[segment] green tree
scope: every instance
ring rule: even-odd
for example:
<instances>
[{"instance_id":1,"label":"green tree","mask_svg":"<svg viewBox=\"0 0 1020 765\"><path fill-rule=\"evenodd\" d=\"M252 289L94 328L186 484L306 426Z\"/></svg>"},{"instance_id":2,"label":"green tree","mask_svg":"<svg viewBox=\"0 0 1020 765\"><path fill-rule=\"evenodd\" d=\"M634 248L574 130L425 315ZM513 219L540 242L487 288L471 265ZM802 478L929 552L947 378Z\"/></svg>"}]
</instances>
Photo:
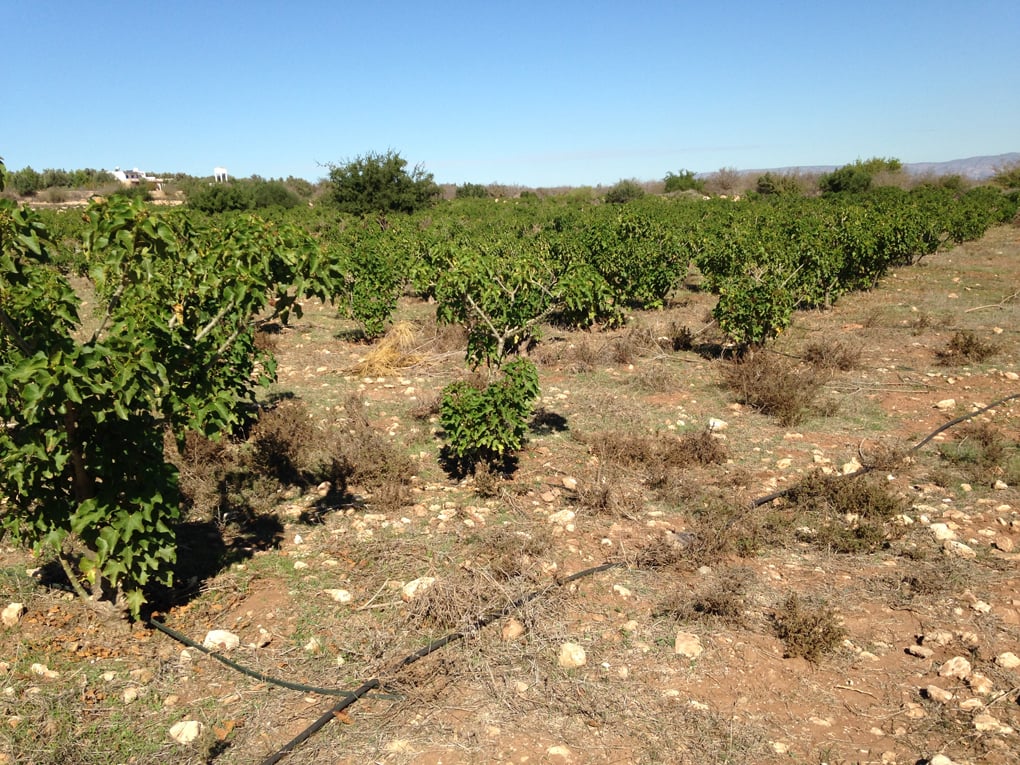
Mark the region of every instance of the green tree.
<instances>
[{"instance_id":1,"label":"green tree","mask_svg":"<svg viewBox=\"0 0 1020 765\"><path fill-rule=\"evenodd\" d=\"M867 191L871 188L874 176L881 172L899 172L902 168L902 163L897 158L884 158L874 157L865 161L858 159L854 163L843 166L832 172L821 176L819 180L819 189L825 193L861 193Z\"/></svg>"},{"instance_id":2,"label":"green tree","mask_svg":"<svg viewBox=\"0 0 1020 765\"><path fill-rule=\"evenodd\" d=\"M269 314L285 319L304 294L325 298L334 290L324 285L330 271L314 241L298 231L246 216L209 229L119 196L91 207L82 243L90 281L103 314L91 334L83 331L78 298L67 279L52 263L46 230L34 212L0 199L0 424L0 494L6 499L0 526L14 538L56 553L82 595L72 562L93 586L92 598L113 595L137 617L149 582L170 583L176 552L175 527L181 516L176 470L164 457L164 436L171 433L180 444L189 430L213 437L237 427L259 381L272 377L275 366L270 355L255 345L255 318Z\"/></svg>"},{"instance_id":3,"label":"green tree","mask_svg":"<svg viewBox=\"0 0 1020 765\"><path fill-rule=\"evenodd\" d=\"M487 198L489 194L487 187L481 184L473 183L464 183L457 187L455 193L456 198Z\"/></svg>"},{"instance_id":4,"label":"green tree","mask_svg":"<svg viewBox=\"0 0 1020 765\"><path fill-rule=\"evenodd\" d=\"M333 199L340 211L357 214L400 212L411 213L434 204L441 192L431 173L427 173L420 164L408 172L406 161L396 151L390 150L384 154L369 153L341 164L329 164Z\"/></svg>"},{"instance_id":5,"label":"green tree","mask_svg":"<svg viewBox=\"0 0 1020 765\"><path fill-rule=\"evenodd\" d=\"M704 181L698 179L692 171L685 169L676 174L668 172L664 179L665 188L664 189L666 193L676 192L690 190L703 191L704 187Z\"/></svg>"},{"instance_id":6,"label":"green tree","mask_svg":"<svg viewBox=\"0 0 1020 765\"><path fill-rule=\"evenodd\" d=\"M623 204L645 196L646 192L644 188L635 180L621 180L608 190L605 196L605 202L615 204Z\"/></svg>"}]
</instances>

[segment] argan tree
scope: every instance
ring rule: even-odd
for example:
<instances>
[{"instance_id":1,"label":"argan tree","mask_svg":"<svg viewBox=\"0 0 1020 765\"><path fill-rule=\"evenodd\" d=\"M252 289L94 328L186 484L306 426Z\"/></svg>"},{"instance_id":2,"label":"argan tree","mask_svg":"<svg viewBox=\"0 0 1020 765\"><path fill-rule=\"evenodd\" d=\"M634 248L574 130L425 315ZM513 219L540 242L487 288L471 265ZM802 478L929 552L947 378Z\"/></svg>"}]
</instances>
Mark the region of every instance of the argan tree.
<instances>
[{"instance_id":1,"label":"argan tree","mask_svg":"<svg viewBox=\"0 0 1020 765\"><path fill-rule=\"evenodd\" d=\"M407 162L396 151L388 150L385 154L369 153L341 164L330 164L330 181L332 185L332 197L340 211L356 214L390 213L395 212L411 213L434 204L442 192L431 175L419 164L410 171L407 170Z\"/></svg>"}]
</instances>

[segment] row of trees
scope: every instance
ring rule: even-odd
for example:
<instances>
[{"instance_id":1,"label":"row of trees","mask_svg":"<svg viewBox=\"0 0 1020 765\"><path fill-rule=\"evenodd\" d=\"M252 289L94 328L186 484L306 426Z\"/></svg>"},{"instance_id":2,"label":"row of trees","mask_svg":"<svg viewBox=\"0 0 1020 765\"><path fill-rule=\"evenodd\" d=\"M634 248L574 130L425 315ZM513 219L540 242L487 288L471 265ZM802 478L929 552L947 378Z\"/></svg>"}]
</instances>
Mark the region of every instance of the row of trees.
<instances>
[{"instance_id":1,"label":"row of trees","mask_svg":"<svg viewBox=\"0 0 1020 765\"><path fill-rule=\"evenodd\" d=\"M849 290L870 288L893 263L910 263L947 243L980 236L989 225L1016 215L1017 198L986 187L960 195L945 189L889 189L808 199L765 196L740 203L645 197L617 205L577 205L555 200L506 205L470 199L417 214L400 214L409 199L425 204L434 198L429 174L406 168L394 153L373 156L380 167L366 173L363 163L333 167L334 182L352 192L343 198L376 215L339 215L335 208L298 206L258 217L245 210L205 216L188 209L160 210L118 196L91 204L84 217L36 212L0 199L0 491L5 530L39 549L53 549L70 569L73 558L96 594L114 593L137 615L150 582L168 582L176 552L175 527L181 517L176 470L164 455L164 436L183 442L190 431L216 437L230 432L246 417L261 383L274 375L274 360L255 340L260 320L285 321L307 295L334 302L372 337L385 331L401 294L435 301L438 321L462 326L467 333L466 364L485 374L445 387L440 406L448 459L462 472L481 462L502 466L520 448L538 388L538 373L523 351L538 341L547 322L584 327L618 325L631 309L659 307L692 276L718 297L714 318L739 348L764 344L789 325L796 307L830 304ZM69 276L71 271L90 282L101 312L85 324ZM45 221L61 228L61 243L54 245ZM385 206L370 191L383 181ZM383 168L405 180L389 186Z\"/></svg>"}]
</instances>

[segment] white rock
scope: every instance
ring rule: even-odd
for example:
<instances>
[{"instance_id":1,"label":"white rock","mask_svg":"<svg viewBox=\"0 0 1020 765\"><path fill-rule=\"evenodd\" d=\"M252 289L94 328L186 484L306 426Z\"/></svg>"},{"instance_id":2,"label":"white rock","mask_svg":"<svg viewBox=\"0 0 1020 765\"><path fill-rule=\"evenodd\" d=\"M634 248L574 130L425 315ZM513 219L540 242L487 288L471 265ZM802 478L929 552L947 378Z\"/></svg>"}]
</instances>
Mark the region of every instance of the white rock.
<instances>
[{"instance_id":1,"label":"white rock","mask_svg":"<svg viewBox=\"0 0 1020 765\"><path fill-rule=\"evenodd\" d=\"M60 673L49 669L46 665L39 663L33 663L30 667L30 671L37 676L47 679L55 679L60 677Z\"/></svg>"},{"instance_id":2,"label":"white rock","mask_svg":"<svg viewBox=\"0 0 1020 765\"><path fill-rule=\"evenodd\" d=\"M994 688L991 680L986 676L979 672L974 672L967 678L967 682L972 691L979 696L987 696L991 694Z\"/></svg>"},{"instance_id":3,"label":"white rock","mask_svg":"<svg viewBox=\"0 0 1020 765\"><path fill-rule=\"evenodd\" d=\"M714 418L708 419L708 429L713 432L718 432L728 429L728 423L720 419Z\"/></svg>"},{"instance_id":4,"label":"white rock","mask_svg":"<svg viewBox=\"0 0 1020 765\"><path fill-rule=\"evenodd\" d=\"M1000 491L1005 490L1009 488L1008 484L1001 480L996 480L994 484L993 483L993 488Z\"/></svg>"},{"instance_id":5,"label":"white rock","mask_svg":"<svg viewBox=\"0 0 1020 765\"><path fill-rule=\"evenodd\" d=\"M237 635L226 630L211 630L207 634L203 642L203 647L210 650L216 650L227 651L235 649L240 645L240 639Z\"/></svg>"},{"instance_id":6,"label":"white rock","mask_svg":"<svg viewBox=\"0 0 1020 765\"><path fill-rule=\"evenodd\" d=\"M1012 652L1005 652L995 657L995 663L1000 666L1007 669L1014 669L1020 666L1020 658Z\"/></svg>"},{"instance_id":7,"label":"white rock","mask_svg":"<svg viewBox=\"0 0 1020 765\"><path fill-rule=\"evenodd\" d=\"M934 523L929 526L930 530L935 539L939 541L946 541L956 539L957 535L946 523Z\"/></svg>"},{"instance_id":8,"label":"white rock","mask_svg":"<svg viewBox=\"0 0 1020 765\"><path fill-rule=\"evenodd\" d=\"M979 613L986 614L991 611L991 605L986 602L982 600L977 600L971 605L971 609Z\"/></svg>"},{"instance_id":9,"label":"white rock","mask_svg":"<svg viewBox=\"0 0 1020 765\"><path fill-rule=\"evenodd\" d=\"M504 625L501 632L502 638L505 641L515 640L523 635L525 631L524 625L517 619L512 617Z\"/></svg>"},{"instance_id":10,"label":"white rock","mask_svg":"<svg viewBox=\"0 0 1020 765\"><path fill-rule=\"evenodd\" d=\"M170 728L169 735L177 743L186 745L191 743L201 736L204 730L204 726L201 722L193 720L184 720L175 724Z\"/></svg>"},{"instance_id":11,"label":"white rock","mask_svg":"<svg viewBox=\"0 0 1020 765\"><path fill-rule=\"evenodd\" d=\"M943 550L949 555L965 559L972 559L976 557L976 552L969 546L961 542L953 540L950 540L943 543Z\"/></svg>"},{"instance_id":12,"label":"white rock","mask_svg":"<svg viewBox=\"0 0 1020 765\"><path fill-rule=\"evenodd\" d=\"M951 701L954 697L953 693L938 686L934 685L930 685L925 688L927 696L937 702L945 704Z\"/></svg>"},{"instance_id":13,"label":"white rock","mask_svg":"<svg viewBox=\"0 0 1020 765\"><path fill-rule=\"evenodd\" d=\"M632 598L633 594L631 590L624 586L619 584L614 584L612 590L618 595L624 599Z\"/></svg>"},{"instance_id":14,"label":"white rock","mask_svg":"<svg viewBox=\"0 0 1020 765\"><path fill-rule=\"evenodd\" d=\"M934 409L935 408L941 411L945 411L953 409L956 407L956 400L951 398L941 400L934 405Z\"/></svg>"},{"instance_id":15,"label":"white rock","mask_svg":"<svg viewBox=\"0 0 1020 765\"><path fill-rule=\"evenodd\" d=\"M907 653L916 657L924 659L930 659L934 654L934 650L926 646L916 645L911 645L906 648Z\"/></svg>"},{"instance_id":16,"label":"white rock","mask_svg":"<svg viewBox=\"0 0 1020 765\"><path fill-rule=\"evenodd\" d=\"M418 578L409 582L402 586L401 591L401 599L405 602L409 602L418 597L436 584L436 577L427 576Z\"/></svg>"},{"instance_id":17,"label":"white rock","mask_svg":"<svg viewBox=\"0 0 1020 765\"><path fill-rule=\"evenodd\" d=\"M352 594L348 591L344 589L327 589L323 592L337 603L346 604L352 602L353 598Z\"/></svg>"},{"instance_id":18,"label":"white rock","mask_svg":"<svg viewBox=\"0 0 1020 765\"><path fill-rule=\"evenodd\" d=\"M945 646L950 644L954 639L953 633L946 630L934 630L923 635L921 641L925 645L932 645Z\"/></svg>"},{"instance_id":19,"label":"white rock","mask_svg":"<svg viewBox=\"0 0 1020 765\"><path fill-rule=\"evenodd\" d=\"M562 745L555 745L557 746L552 746L547 749L547 756L559 758L569 761L572 760L572 753L568 746Z\"/></svg>"},{"instance_id":20,"label":"white rock","mask_svg":"<svg viewBox=\"0 0 1020 765\"><path fill-rule=\"evenodd\" d=\"M994 732L1002 734L1008 734L1013 732L1013 728L1002 724L998 719L986 713L984 714L976 715L973 720L974 727L977 731L984 732Z\"/></svg>"},{"instance_id":21,"label":"white rock","mask_svg":"<svg viewBox=\"0 0 1020 765\"><path fill-rule=\"evenodd\" d=\"M22 602L13 602L6 606L0 614L0 620L5 627L12 627L17 625L26 610Z\"/></svg>"},{"instance_id":22,"label":"white rock","mask_svg":"<svg viewBox=\"0 0 1020 765\"><path fill-rule=\"evenodd\" d=\"M998 536L993 542L994 547L1003 552L1008 553L1013 552L1015 545L1011 538L1002 536Z\"/></svg>"},{"instance_id":23,"label":"white rock","mask_svg":"<svg viewBox=\"0 0 1020 765\"><path fill-rule=\"evenodd\" d=\"M564 668L577 668L585 665L587 660L584 648L577 644L568 642L561 645L558 658L559 665Z\"/></svg>"},{"instance_id":24,"label":"white rock","mask_svg":"<svg viewBox=\"0 0 1020 765\"><path fill-rule=\"evenodd\" d=\"M577 489L578 483L577 479L573 477L567 476L562 479L562 484L564 488L572 491Z\"/></svg>"},{"instance_id":25,"label":"white rock","mask_svg":"<svg viewBox=\"0 0 1020 765\"><path fill-rule=\"evenodd\" d=\"M929 765L958 765L948 757L942 754L936 754L929 758L928 761Z\"/></svg>"},{"instance_id":26,"label":"white rock","mask_svg":"<svg viewBox=\"0 0 1020 765\"><path fill-rule=\"evenodd\" d=\"M698 635L687 632L678 632L675 639L674 646L674 650L676 654L689 658L696 659L702 654L704 650Z\"/></svg>"},{"instance_id":27,"label":"white rock","mask_svg":"<svg viewBox=\"0 0 1020 765\"><path fill-rule=\"evenodd\" d=\"M308 564L304 561L300 560L294 561L293 568L296 570L302 570L308 568Z\"/></svg>"},{"instance_id":28,"label":"white rock","mask_svg":"<svg viewBox=\"0 0 1020 765\"><path fill-rule=\"evenodd\" d=\"M861 463L855 458L841 465L841 471L843 475L850 475L859 472L862 468Z\"/></svg>"},{"instance_id":29,"label":"white rock","mask_svg":"<svg viewBox=\"0 0 1020 765\"><path fill-rule=\"evenodd\" d=\"M548 516L548 522L559 525L565 526L573 522L577 514L573 510L565 509L560 511L553 513Z\"/></svg>"},{"instance_id":30,"label":"white rock","mask_svg":"<svg viewBox=\"0 0 1020 765\"><path fill-rule=\"evenodd\" d=\"M953 677L963 679L967 678L971 672L971 664L967 659L961 656L954 656L946 661L939 670L938 674L942 677Z\"/></svg>"},{"instance_id":31,"label":"white rock","mask_svg":"<svg viewBox=\"0 0 1020 765\"><path fill-rule=\"evenodd\" d=\"M139 693L138 689L134 686L130 686L123 691L122 698L123 703L128 704L132 703L137 700Z\"/></svg>"},{"instance_id":32,"label":"white rock","mask_svg":"<svg viewBox=\"0 0 1020 765\"><path fill-rule=\"evenodd\" d=\"M310 653L319 653L322 647L321 643L317 637L312 637L304 646L304 650Z\"/></svg>"}]
</instances>

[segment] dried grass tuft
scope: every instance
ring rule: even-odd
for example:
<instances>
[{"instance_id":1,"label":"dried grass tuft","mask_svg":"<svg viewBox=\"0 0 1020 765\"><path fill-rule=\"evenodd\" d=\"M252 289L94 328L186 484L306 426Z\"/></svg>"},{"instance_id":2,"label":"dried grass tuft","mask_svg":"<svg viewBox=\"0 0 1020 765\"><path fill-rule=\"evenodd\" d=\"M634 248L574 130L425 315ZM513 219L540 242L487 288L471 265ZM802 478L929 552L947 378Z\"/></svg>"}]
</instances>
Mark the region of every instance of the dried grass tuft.
<instances>
[{"instance_id":1,"label":"dried grass tuft","mask_svg":"<svg viewBox=\"0 0 1020 765\"><path fill-rule=\"evenodd\" d=\"M410 322L398 322L391 326L385 336L351 369L355 374L367 376L387 376L418 365L426 359L416 348L416 326Z\"/></svg>"}]
</instances>

